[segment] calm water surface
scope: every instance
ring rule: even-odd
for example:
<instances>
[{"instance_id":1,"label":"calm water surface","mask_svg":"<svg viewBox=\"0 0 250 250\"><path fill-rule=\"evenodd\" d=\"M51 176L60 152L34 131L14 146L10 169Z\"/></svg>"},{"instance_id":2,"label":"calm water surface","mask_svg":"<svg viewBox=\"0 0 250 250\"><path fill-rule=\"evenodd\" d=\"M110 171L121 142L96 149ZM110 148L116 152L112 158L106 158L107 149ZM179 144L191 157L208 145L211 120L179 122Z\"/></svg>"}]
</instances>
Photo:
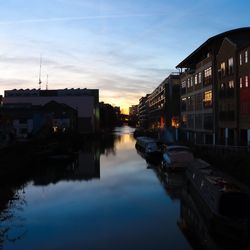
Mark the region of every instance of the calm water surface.
<instances>
[{"instance_id":1,"label":"calm water surface","mask_svg":"<svg viewBox=\"0 0 250 250\"><path fill-rule=\"evenodd\" d=\"M46 168L15 189L14 201L8 203L7 209L1 211L2 218L0 230L0 249L9 249L123 249L191 249L177 223L180 217L180 201L178 192L166 192L160 176L154 169L150 168L146 162L135 150L135 141L132 135L133 130L128 127L116 128L114 136L101 143L106 145L92 145L87 149L82 150L79 154L78 161L65 168Z\"/></svg>"}]
</instances>

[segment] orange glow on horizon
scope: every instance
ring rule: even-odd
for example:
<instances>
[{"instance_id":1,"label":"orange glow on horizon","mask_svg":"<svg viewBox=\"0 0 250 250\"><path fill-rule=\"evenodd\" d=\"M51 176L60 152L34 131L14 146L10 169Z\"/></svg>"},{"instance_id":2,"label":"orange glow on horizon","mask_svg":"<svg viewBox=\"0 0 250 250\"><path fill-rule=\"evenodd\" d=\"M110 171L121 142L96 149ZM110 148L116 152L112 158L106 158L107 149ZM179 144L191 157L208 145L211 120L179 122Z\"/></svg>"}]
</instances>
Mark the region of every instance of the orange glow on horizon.
<instances>
[{"instance_id":1,"label":"orange glow on horizon","mask_svg":"<svg viewBox=\"0 0 250 250\"><path fill-rule=\"evenodd\" d=\"M103 101L104 103L108 103L115 107L116 106L120 107L121 113L121 114L125 114L128 115L129 113L129 107L133 105L135 105L140 101L136 100L132 101L134 102L128 101L127 101L123 99L122 100L118 98L117 99L115 98L100 98L100 102Z\"/></svg>"}]
</instances>

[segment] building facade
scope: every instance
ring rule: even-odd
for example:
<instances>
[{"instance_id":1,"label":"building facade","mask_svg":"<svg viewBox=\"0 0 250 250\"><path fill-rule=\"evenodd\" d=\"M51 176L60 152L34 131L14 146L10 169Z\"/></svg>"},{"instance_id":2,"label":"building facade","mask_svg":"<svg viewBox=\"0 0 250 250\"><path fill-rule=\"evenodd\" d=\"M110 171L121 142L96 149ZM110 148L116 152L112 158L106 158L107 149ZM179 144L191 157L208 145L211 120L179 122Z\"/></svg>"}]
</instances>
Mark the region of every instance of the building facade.
<instances>
[{"instance_id":1,"label":"building facade","mask_svg":"<svg viewBox=\"0 0 250 250\"><path fill-rule=\"evenodd\" d=\"M139 101L138 109L139 113L139 126L142 128L147 129L148 127L148 105L149 99L148 101L149 94L148 94L145 96L140 98Z\"/></svg>"},{"instance_id":2,"label":"building facade","mask_svg":"<svg viewBox=\"0 0 250 250\"><path fill-rule=\"evenodd\" d=\"M148 97L148 122L150 128L160 128L169 127L176 123L178 120L180 112L180 77L179 73L171 73Z\"/></svg>"},{"instance_id":3,"label":"building facade","mask_svg":"<svg viewBox=\"0 0 250 250\"><path fill-rule=\"evenodd\" d=\"M61 89L51 90L29 89L24 90L22 89L18 90L14 89L15 90L6 90L4 93L3 104L7 104L28 103L34 105L44 105L50 101L54 101L58 103L65 104L77 111L78 123L77 121L78 129L79 133L93 133L99 131L99 90L95 89Z\"/></svg>"},{"instance_id":4,"label":"building facade","mask_svg":"<svg viewBox=\"0 0 250 250\"><path fill-rule=\"evenodd\" d=\"M185 134L186 139L195 143L208 144L239 145L241 136L243 141L247 140L248 129L250 124L247 124L247 115L241 115L240 104L242 101L247 103L249 99L249 93L246 89L240 88L240 81L246 81L248 85L248 57L246 45L250 42L250 28L242 28L225 32L210 38L180 63L176 66L181 70L181 108L182 128ZM247 64L243 65L243 57L245 52L247 56ZM242 130L240 133L240 118L242 121ZM241 59L242 65L239 65ZM243 107L247 107L246 103Z\"/></svg>"}]
</instances>

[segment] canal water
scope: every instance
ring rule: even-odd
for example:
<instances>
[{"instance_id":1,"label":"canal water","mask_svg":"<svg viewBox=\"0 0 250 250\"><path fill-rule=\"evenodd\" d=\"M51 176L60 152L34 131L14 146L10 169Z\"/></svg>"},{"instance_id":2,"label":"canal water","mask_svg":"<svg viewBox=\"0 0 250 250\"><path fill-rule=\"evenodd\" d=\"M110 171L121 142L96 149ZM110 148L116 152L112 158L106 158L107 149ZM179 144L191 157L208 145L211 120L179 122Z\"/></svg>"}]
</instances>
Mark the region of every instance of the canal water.
<instances>
[{"instance_id":1,"label":"canal water","mask_svg":"<svg viewBox=\"0 0 250 250\"><path fill-rule=\"evenodd\" d=\"M133 136L133 128L125 127L117 128L113 134L104 138L100 142L90 143L81 150L76 160L68 164L57 164L39 169L26 178L13 182L9 180L7 185L1 185L0 208L0 249L101 249L105 250L120 249L193 249L179 225L181 218L181 194L180 187L182 179L178 177L166 182L166 178L158 171L149 164L137 153Z\"/></svg>"}]
</instances>

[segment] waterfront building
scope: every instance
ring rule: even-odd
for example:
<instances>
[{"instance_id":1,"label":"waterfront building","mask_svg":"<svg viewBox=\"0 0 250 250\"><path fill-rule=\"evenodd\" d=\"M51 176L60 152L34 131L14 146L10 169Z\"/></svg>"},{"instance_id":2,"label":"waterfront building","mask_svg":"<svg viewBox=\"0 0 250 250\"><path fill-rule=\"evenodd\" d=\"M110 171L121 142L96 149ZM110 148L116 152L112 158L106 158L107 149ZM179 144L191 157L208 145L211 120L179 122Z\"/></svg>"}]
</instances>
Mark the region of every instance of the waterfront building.
<instances>
[{"instance_id":1,"label":"waterfront building","mask_svg":"<svg viewBox=\"0 0 250 250\"><path fill-rule=\"evenodd\" d=\"M148 101L149 94L148 94L145 96L140 98L139 101L138 107L139 117L139 126L142 128L147 129L148 127L148 105L149 99Z\"/></svg>"},{"instance_id":2,"label":"waterfront building","mask_svg":"<svg viewBox=\"0 0 250 250\"><path fill-rule=\"evenodd\" d=\"M180 78L179 73L171 73L148 97L148 120L150 128L161 128L174 126L178 123L178 119L180 112L180 82Z\"/></svg>"},{"instance_id":3,"label":"waterfront building","mask_svg":"<svg viewBox=\"0 0 250 250\"><path fill-rule=\"evenodd\" d=\"M54 101L61 104L65 104L72 108L76 110L77 114L77 126L78 132L83 133L94 133L99 131L99 89L57 89L51 90L29 89L21 89L17 90L15 89L13 90L5 90L3 100L3 104L7 104L28 103L34 105L44 105L50 101Z\"/></svg>"},{"instance_id":4,"label":"waterfront building","mask_svg":"<svg viewBox=\"0 0 250 250\"><path fill-rule=\"evenodd\" d=\"M129 124L132 126L136 126L138 122L139 116L139 105L131 105L133 106L129 107Z\"/></svg>"},{"instance_id":5,"label":"waterfront building","mask_svg":"<svg viewBox=\"0 0 250 250\"><path fill-rule=\"evenodd\" d=\"M77 111L65 104L61 104L54 101L50 101L44 105L33 105L29 103L21 103L5 104L1 107L0 112L0 135L1 131L5 131L5 137L3 141L7 139L8 143L15 139L19 140L29 138L33 136L40 136L45 137L54 133L60 133L76 131L77 127Z\"/></svg>"},{"instance_id":6,"label":"waterfront building","mask_svg":"<svg viewBox=\"0 0 250 250\"><path fill-rule=\"evenodd\" d=\"M186 139L191 142L204 144L229 144L236 145L250 140L250 135L249 128L250 128L248 108L250 97L248 89L249 68L248 59L248 48L250 40L250 28L240 28L222 33L210 38L175 67L181 69L181 108L182 130L184 131Z\"/></svg>"}]
</instances>

